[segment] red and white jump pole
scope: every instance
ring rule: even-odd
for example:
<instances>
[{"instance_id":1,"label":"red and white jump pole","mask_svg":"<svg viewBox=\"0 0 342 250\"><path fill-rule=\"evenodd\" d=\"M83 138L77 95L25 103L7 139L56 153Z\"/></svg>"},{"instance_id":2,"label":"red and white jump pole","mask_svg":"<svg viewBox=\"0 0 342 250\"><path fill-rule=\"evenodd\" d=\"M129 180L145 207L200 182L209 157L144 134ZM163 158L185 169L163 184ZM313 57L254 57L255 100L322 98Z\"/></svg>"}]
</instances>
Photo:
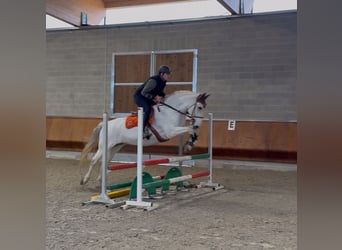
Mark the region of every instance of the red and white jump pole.
<instances>
[{"instance_id":1,"label":"red and white jump pole","mask_svg":"<svg viewBox=\"0 0 342 250\"><path fill-rule=\"evenodd\" d=\"M180 162L190 160L203 159L207 159L209 158L209 154L205 153L205 154L192 155L180 156L172 157L157 159L147 160L143 161L143 165L145 166L161 164L176 162ZM133 162L131 163L124 163L116 164L111 166L110 165L108 169L112 171L124 169L133 168L137 167L137 162Z\"/></svg>"},{"instance_id":2,"label":"red and white jump pole","mask_svg":"<svg viewBox=\"0 0 342 250\"><path fill-rule=\"evenodd\" d=\"M165 184L172 184L174 183L183 181L197 178L207 176L210 174L208 170L188 175L183 175L181 176L168 179L164 179L155 181L149 183L143 184L143 187L146 189L150 187L154 187L161 186Z\"/></svg>"}]
</instances>

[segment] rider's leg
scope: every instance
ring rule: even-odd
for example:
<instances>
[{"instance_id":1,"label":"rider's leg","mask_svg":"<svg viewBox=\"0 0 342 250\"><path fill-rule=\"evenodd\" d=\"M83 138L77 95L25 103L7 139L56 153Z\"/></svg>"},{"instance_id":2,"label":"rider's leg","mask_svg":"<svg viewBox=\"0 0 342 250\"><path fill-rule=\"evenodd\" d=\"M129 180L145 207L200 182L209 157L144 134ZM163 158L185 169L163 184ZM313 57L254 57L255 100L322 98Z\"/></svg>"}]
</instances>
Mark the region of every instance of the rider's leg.
<instances>
[{"instance_id":1,"label":"rider's leg","mask_svg":"<svg viewBox=\"0 0 342 250\"><path fill-rule=\"evenodd\" d=\"M151 134L148 129L147 126L151 110L150 110L151 108L149 104L147 104L144 108L143 125L143 134L144 132L143 136L144 138L149 139L151 135Z\"/></svg>"},{"instance_id":2,"label":"rider's leg","mask_svg":"<svg viewBox=\"0 0 342 250\"><path fill-rule=\"evenodd\" d=\"M147 125L150 114L150 109L151 109L149 105L146 105L146 107L144 107L144 111L143 124L144 129Z\"/></svg>"},{"instance_id":3,"label":"rider's leg","mask_svg":"<svg viewBox=\"0 0 342 250\"><path fill-rule=\"evenodd\" d=\"M135 97L135 101L138 106L143 108L144 113L143 114L143 124L144 138L145 136L148 140L151 135L148 130L146 126L147 126L148 121L150 114L150 108L151 108L149 103L148 102L144 97L140 95L136 95Z\"/></svg>"}]
</instances>

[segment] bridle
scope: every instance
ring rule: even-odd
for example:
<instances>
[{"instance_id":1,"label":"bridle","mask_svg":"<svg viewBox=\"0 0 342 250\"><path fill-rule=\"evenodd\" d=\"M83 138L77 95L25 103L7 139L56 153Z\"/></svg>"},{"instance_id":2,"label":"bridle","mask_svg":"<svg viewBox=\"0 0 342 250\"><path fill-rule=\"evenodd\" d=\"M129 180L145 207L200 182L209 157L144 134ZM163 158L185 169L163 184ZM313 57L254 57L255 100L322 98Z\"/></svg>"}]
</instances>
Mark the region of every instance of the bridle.
<instances>
[{"instance_id":1,"label":"bridle","mask_svg":"<svg viewBox=\"0 0 342 250\"><path fill-rule=\"evenodd\" d=\"M194 115L195 109L197 105L197 101L188 108L190 109L193 105L194 107L192 111L192 112L191 116L188 112L186 113L185 113L163 102L161 102L159 103L181 114L189 118L193 121L196 119L194 118L199 118L203 119L205 117L201 116L196 116Z\"/></svg>"},{"instance_id":2,"label":"bridle","mask_svg":"<svg viewBox=\"0 0 342 250\"><path fill-rule=\"evenodd\" d=\"M198 102L202 104L203 104L204 108L206 105L205 101L205 100L210 95L205 93L198 95L194 104L193 104L187 109L189 110L192 106L193 108L191 116L188 112L186 113L185 113L163 102L160 102L160 104L164 105L169 108L191 119L191 124L193 127L193 129L198 129L198 125L194 125L197 117L198 118L202 119L205 117L201 116L195 116L194 113ZM192 141L192 145L194 141L197 140L197 136L196 133L193 135L191 135ZM158 109L159 111L159 106Z\"/></svg>"},{"instance_id":3,"label":"bridle","mask_svg":"<svg viewBox=\"0 0 342 250\"><path fill-rule=\"evenodd\" d=\"M191 105L188 109L188 110L192 107L193 107L192 114L190 114L187 112L185 113L163 102L161 102L159 103L185 116L191 119L191 125L194 130L193 133L190 133L190 137L188 141L185 143L184 147L187 146L188 146L192 147L197 140L198 139L198 135L196 132L196 130L200 127L197 125L195 125L196 118L204 119L203 118L205 117L201 116L196 116L194 115L196 107L198 102L204 105L202 106L205 107L206 105L205 99L206 101L206 99L209 95L205 93L198 95L194 104ZM158 106L158 109L160 112L159 108Z\"/></svg>"}]
</instances>

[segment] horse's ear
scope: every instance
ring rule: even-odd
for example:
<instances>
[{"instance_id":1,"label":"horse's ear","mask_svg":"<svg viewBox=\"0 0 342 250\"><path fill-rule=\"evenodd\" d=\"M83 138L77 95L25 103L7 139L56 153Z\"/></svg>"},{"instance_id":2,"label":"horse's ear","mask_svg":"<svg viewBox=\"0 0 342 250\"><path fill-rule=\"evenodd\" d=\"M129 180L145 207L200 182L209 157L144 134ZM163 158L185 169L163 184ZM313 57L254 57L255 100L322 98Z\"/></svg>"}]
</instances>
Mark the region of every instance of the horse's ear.
<instances>
[{"instance_id":1,"label":"horse's ear","mask_svg":"<svg viewBox=\"0 0 342 250\"><path fill-rule=\"evenodd\" d=\"M197 103L198 102L201 102L203 99L203 95L201 92L196 98Z\"/></svg>"},{"instance_id":2,"label":"horse's ear","mask_svg":"<svg viewBox=\"0 0 342 250\"><path fill-rule=\"evenodd\" d=\"M207 94L205 91L203 94L200 94L200 98L198 98L205 101L210 95L211 94Z\"/></svg>"},{"instance_id":3,"label":"horse's ear","mask_svg":"<svg viewBox=\"0 0 342 250\"><path fill-rule=\"evenodd\" d=\"M202 93L204 94L199 94L197 98L197 101L203 104L205 108L206 106L206 100L210 95L211 94Z\"/></svg>"}]
</instances>

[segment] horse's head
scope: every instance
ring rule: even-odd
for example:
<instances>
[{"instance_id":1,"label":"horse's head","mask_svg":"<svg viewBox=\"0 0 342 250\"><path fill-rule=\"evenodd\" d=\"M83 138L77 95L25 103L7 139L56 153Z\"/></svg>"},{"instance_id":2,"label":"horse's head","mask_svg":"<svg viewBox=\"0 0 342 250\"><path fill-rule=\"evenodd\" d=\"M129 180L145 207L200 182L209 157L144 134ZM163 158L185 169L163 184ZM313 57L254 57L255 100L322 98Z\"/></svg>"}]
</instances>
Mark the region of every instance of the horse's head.
<instances>
[{"instance_id":1,"label":"horse's head","mask_svg":"<svg viewBox=\"0 0 342 250\"><path fill-rule=\"evenodd\" d=\"M204 118L204 110L206 106L206 100L209 96L209 94L204 93L198 95L193 105L190 106L187 112L191 117L191 121L192 131L190 134L190 138L189 139L184 146L183 150L186 152L190 151L197 140L198 136L198 131L202 123L202 119Z\"/></svg>"},{"instance_id":2,"label":"horse's head","mask_svg":"<svg viewBox=\"0 0 342 250\"><path fill-rule=\"evenodd\" d=\"M209 96L209 94L203 93L204 94L199 94L196 98L193 104L188 108L187 112L192 118L192 125L199 127L201 126L202 119L204 118L204 110L207 104L206 105L206 100Z\"/></svg>"}]
</instances>

